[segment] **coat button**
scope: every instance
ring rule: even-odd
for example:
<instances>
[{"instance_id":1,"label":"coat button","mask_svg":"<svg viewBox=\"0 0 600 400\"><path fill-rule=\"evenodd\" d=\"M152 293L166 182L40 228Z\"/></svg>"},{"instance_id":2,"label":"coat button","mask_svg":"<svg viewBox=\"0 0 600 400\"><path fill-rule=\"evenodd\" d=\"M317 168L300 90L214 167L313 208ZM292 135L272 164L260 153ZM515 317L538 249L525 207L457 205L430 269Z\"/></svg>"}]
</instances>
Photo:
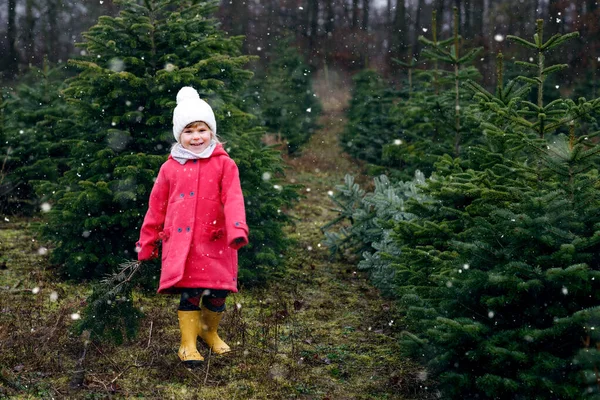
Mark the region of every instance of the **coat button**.
<instances>
[{"instance_id":1,"label":"coat button","mask_svg":"<svg viewBox=\"0 0 600 400\"><path fill-rule=\"evenodd\" d=\"M184 193L181 193L180 196L182 199L184 197Z\"/></svg>"},{"instance_id":2,"label":"coat button","mask_svg":"<svg viewBox=\"0 0 600 400\"><path fill-rule=\"evenodd\" d=\"M190 192L190 196L194 196L194 192Z\"/></svg>"},{"instance_id":3,"label":"coat button","mask_svg":"<svg viewBox=\"0 0 600 400\"><path fill-rule=\"evenodd\" d=\"M187 227L186 228L186 232L190 232L191 228L189 226Z\"/></svg>"},{"instance_id":4,"label":"coat button","mask_svg":"<svg viewBox=\"0 0 600 400\"><path fill-rule=\"evenodd\" d=\"M239 222L235 222L235 226L239 226L241 224Z\"/></svg>"},{"instance_id":5,"label":"coat button","mask_svg":"<svg viewBox=\"0 0 600 400\"><path fill-rule=\"evenodd\" d=\"M193 160L193 163L197 163L198 160Z\"/></svg>"},{"instance_id":6,"label":"coat button","mask_svg":"<svg viewBox=\"0 0 600 400\"><path fill-rule=\"evenodd\" d=\"M178 228L177 230L178 232L182 232L182 228Z\"/></svg>"}]
</instances>

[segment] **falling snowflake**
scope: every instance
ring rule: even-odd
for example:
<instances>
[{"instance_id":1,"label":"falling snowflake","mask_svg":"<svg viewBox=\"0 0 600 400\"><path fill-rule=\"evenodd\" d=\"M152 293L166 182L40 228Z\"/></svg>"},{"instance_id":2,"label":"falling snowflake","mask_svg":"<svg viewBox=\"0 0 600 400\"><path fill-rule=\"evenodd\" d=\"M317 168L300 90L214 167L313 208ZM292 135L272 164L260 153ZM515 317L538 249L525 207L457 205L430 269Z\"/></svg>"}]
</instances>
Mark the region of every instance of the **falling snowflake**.
<instances>
[{"instance_id":1,"label":"falling snowflake","mask_svg":"<svg viewBox=\"0 0 600 400\"><path fill-rule=\"evenodd\" d=\"M120 72L124 70L125 68L125 64L123 60L118 58L112 58L109 62L109 69L114 72Z\"/></svg>"}]
</instances>

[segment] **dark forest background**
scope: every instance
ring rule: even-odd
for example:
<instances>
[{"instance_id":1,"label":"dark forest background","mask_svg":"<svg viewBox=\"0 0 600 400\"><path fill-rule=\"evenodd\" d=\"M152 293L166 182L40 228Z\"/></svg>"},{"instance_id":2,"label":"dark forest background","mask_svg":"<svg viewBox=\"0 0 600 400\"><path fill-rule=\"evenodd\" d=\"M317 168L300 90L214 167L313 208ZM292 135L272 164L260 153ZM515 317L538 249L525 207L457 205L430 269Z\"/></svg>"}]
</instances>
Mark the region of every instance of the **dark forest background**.
<instances>
[{"instance_id":1,"label":"dark forest background","mask_svg":"<svg viewBox=\"0 0 600 400\"><path fill-rule=\"evenodd\" d=\"M531 39L535 31L535 19L545 19L545 35L575 31L579 31L581 37L567 49L555 55L561 62L570 64L570 74L563 79L576 79L585 71L595 70L598 62L599 6L594 0L322 0L222 0L218 16L223 29L231 35L245 35L245 52L260 56L259 66L268 63L274 46L283 37L292 36L313 68L334 67L355 71L367 67L375 69L391 78L397 73L393 58L408 60L410 54L419 55L418 35L431 36L432 12L437 11L437 34L441 40L451 35L452 10L456 6L460 11L460 31L466 47L483 46L484 50L477 65L483 73L484 85L493 84L495 53L501 51L508 57L518 57L516 46L504 40L507 33ZM118 15L118 1L108 0L80 1L54 0L3 0L0 4L0 73L5 84L14 81L31 66L41 66L45 57L53 64L59 64L80 53L77 44L81 39L80 34L95 24L100 15Z\"/></svg>"}]
</instances>

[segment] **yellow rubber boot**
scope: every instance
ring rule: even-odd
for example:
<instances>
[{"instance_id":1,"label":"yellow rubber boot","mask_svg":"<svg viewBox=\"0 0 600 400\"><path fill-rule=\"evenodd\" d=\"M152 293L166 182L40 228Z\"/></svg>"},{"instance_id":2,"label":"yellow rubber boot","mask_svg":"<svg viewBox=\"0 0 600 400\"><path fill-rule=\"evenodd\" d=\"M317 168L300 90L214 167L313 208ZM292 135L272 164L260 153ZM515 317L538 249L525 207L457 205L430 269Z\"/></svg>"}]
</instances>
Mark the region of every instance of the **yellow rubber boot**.
<instances>
[{"instance_id":1,"label":"yellow rubber boot","mask_svg":"<svg viewBox=\"0 0 600 400\"><path fill-rule=\"evenodd\" d=\"M231 351L230 347L218 336L217 331L219 325L223 314L222 312L214 312L209 310L204 306L201 311L200 330L199 335L202 339L211 349L213 353L222 354Z\"/></svg>"},{"instance_id":2,"label":"yellow rubber boot","mask_svg":"<svg viewBox=\"0 0 600 400\"><path fill-rule=\"evenodd\" d=\"M180 359L186 367L192 368L200 365L203 363L204 359L197 350L196 344L199 331L200 311L178 311L179 324L181 333L181 344L178 353Z\"/></svg>"}]
</instances>

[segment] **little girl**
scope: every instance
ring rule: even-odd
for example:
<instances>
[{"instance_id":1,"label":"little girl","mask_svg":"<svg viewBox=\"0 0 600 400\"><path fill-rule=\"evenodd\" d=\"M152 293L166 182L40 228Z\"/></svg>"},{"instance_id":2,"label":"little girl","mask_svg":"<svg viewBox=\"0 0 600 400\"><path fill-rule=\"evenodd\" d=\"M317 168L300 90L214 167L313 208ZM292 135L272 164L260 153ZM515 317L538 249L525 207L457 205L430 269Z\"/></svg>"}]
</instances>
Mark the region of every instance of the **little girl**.
<instances>
[{"instance_id":1,"label":"little girl","mask_svg":"<svg viewBox=\"0 0 600 400\"><path fill-rule=\"evenodd\" d=\"M177 105L173 114L173 133L177 142L172 148L169 158L161 167L150 196L148 210L144 219L136 249L140 261L158 257L158 243L162 241L162 265L158 293L176 293L181 295L178 311L181 340L178 356L186 367L193 367L203 363L203 358L195 347L198 335L216 355L230 351L230 347L218 336L217 331L225 306L225 298L229 292L237 292L237 250L248 243L248 227L246 223L244 203L237 166L223 148L216 135L216 120L212 109L192 87L183 87L177 95Z\"/></svg>"}]
</instances>

